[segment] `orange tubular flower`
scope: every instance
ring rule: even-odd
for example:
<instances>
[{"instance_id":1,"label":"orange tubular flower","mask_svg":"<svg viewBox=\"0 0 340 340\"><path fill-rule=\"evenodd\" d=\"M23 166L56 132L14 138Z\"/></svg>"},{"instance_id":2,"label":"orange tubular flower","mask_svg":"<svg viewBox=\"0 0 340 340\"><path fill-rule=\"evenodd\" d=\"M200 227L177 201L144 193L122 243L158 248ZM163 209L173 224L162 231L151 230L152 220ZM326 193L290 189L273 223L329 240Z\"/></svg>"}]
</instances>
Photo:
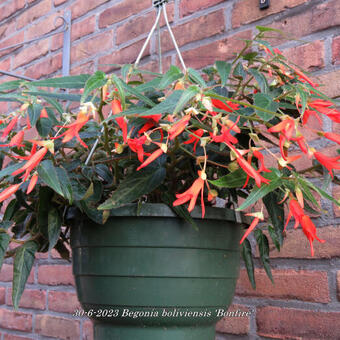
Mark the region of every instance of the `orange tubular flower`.
<instances>
[{"instance_id":1,"label":"orange tubular flower","mask_svg":"<svg viewBox=\"0 0 340 340\"><path fill-rule=\"evenodd\" d=\"M15 176L25 171L24 178L23 180L25 181L29 175L29 174L41 161L47 152L49 150L45 147L44 147L41 149L32 156L22 167L12 173L12 176Z\"/></svg>"},{"instance_id":2,"label":"orange tubular flower","mask_svg":"<svg viewBox=\"0 0 340 340\"><path fill-rule=\"evenodd\" d=\"M320 118L316 111L312 110L305 110L302 120L302 124L305 125L307 124L310 117L310 116L314 116L318 121L321 127L323 124L322 119Z\"/></svg>"},{"instance_id":3,"label":"orange tubular flower","mask_svg":"<svg viewBox=\"0 0 340 340\"><path fill-rule=\"evenodd\" d=\"M340 164L339 162L340 156L334 157L330 157L325 155L320 152L314 152L314 156L329 172L332 178L334 177L332 171L334 169L340 169Z\"/></svg>"},{"instance_id":4,"label":"orange tubular flower","mask_svg":"<svg viewBox=\"0 0 340 340\"><path fill-rule=\"evenodd\" d=\"M319 84L315 83L308 77L302 72L296 68L292 67L292 68L298 76L298 77L300 81L309 83L311 86L315 88L319 86Z\"/></svg>"},{"instance_id":5,"label":"orange tubular flower","mask_svg":"<svg viewBox=\"0 0 340 340\"><path fill-rule=\"evenodd\" d=\"M219 108L217 109L223 110L227 112L232 112L239 109L239 105L228 101L225 103L220 100L211 98L211 101L214 107Z\"/></svg>"},{"instance_id":6,"label":"orange tubular flower","mask_svg":"<svg viewBox=\"0 0 340 340\"><path fill-rule=\"evenodd\" d=\"M38 175L36 174L34 174L31 179L27 189L27 194L29 194L34 188L36 184L38 179Z\"/></svg>"},{"instance_id":7,"label":"orange tubular flower","mask_svg":"<svg viewBox=\"0 0 340 340\"><path fill-rule=\"evenodd\" d=\"M264 157L262 153L255 149L253 149L253 155L259 160L260 164L260 166L258 172L271 172L271 170L269 170L269 169L265 167L264 161Z\"/></svg>"},{"instance_id":8,"label":"orange tubular flower","mask_svg":"<svg viewBox=\"0 0 340 340\"><path fill-rule=\"evenodd\" d=\"M45 108L44 107L41 111L40 116L40 118L49 118L48 115L48 114Z\"/></svg>"},{"instance_id":9,"label":"orange tubular flower","mask_svg":"<svg viewBox=\"0 0 340 340\"><path fill-rule=\"evenodd\" d=\"M292 216L293 217L295 218L295 223L294 228L297 228L301 221L302 216L304 216L304 212L297 200L293 199L291 199L289 203L289 210L287 219L286 223L284 227L284 232Z\"/></svg>"},{"instance_id":10,"label":"orange tubular flower","mask_svg":"<svg viewBox=\"0 0 340 340\"><path fill-rule=\"evenodd\" d=\"M147 137L145 136L143 136L139 138L129 139L128 138L127 143L129 147L133 152L137 153L138 159L141 162L145 161L144 160L144 151L143 146L145 143L147 139Z\"/></svg>"},{"instance_id":11,"label":"orange tubular flower","mask_svg":"<svg viewBox=\"0 0 340 340\"><path fill-rule=\"evenodd\" d=\"M18 133L11 139L10 143L6 144L0 145L2 147L16 147L20 148L25 146L21 144L23 140L24 136L24 132L23 130Z\"/></svg>"},{"instance_id":12,"label":"orange tubular flower","mask_svg":"<svg viewBox=\"0 0 340 340\"><path fill-rule=\"evenodd\" d=\"M22 183L18 183L20 184L15 184L10 186L2 191L0 194L0 202L2 202L8 198L17 191Z\"/></svg>"},{"instance_id":13,"label":"orange tubular flower","mask_svg":"<svg viewBox=\"0 0 340 340\"><path fill-rule=\"evenodd\" d=\"M125 120L125 117L119 117L115 119L122 132L124 143L127 143L127 124ZM113 99L111 105L113 116L122 112L122 108L121 103L118 99Z\"/></svg>"},{"instance_id":14,"label":"orange tubular flower","mask_svg":"<svg viewBox=\"0 0 340 340\"><path fill-rule=\"evenodd\" d=\"M181 205L189 201L190 200L188 211L190 212L194 209L199 193L201 193L201 202L202 214L202 218L204 218L205 212L204 200L203 195L204 187L204 183L206 179L206 174L202 171L198 171L199 176L194 182L190 188L184 192L180 194L176 194L177 199L173 202L173 206L176 206Z\"/></svg>"},{"instance_id":15,"label":"orange tubular flower","mask_svg":"<svg viewBox=\"0 0 340 340\"><path fill-rule=\"evenodd\" d=\"M162 114L158 114L154 115L145 116L141 117L148 120L147 121L143 126L138 132L139 136L140 135L147 131L153 127L158 123L162 116Z\"/></svg>"},{"instance_id":16,"label":"orange tubular flower","mask_svg":"<svg viewBox=\"0 0 340 340\"><path fill-rule=\"evenodd\" d=\"M262 222L264 219L264 217L262 211L260 212L244 214L247 216L251 216L255 218L254 219L250 225L240 241L240 244L242 244L245 238L247 238L249 235L255 228L261 219Z\"/></svg>"},{"instance_id":17,"label":"orange tubular flower","mask_svg":"<svg viewBox=\"0 0 340 340\"><path fill-rule=\"evenodd\" d=\"M311 251L311 255L314 256L314 252L313 243L314 239L317 239L320 243L324 243L325 241L326 240L319 239L316 234L316 228L309 216L305 215L301 217L301 225L304 233L308 239L310 243Z\"/></svg>"},{"instance_id":18,"label":"orange tubular flower","mask_svg":"<svg viewBox=\"0 0 340 340\"><path fill-rule=\"evenodd\" d=\"M4 130L2 135L2 139L5 139L17 123L19 118L18 116L14 116L16 117L12 118L10 122Z\"/></svg>"},{"instance_id":19,"label":"orange tubular flower","mask_svg":"<svg viewBox=\"0 0 340 340\"><path fill-rule=\"evenodd\" d=\"M167 148L166 144L154 143L158 145L159 145L160 148L155 151L137 168L137 171L145 167L151 163L159 157L164 153L166 153L167 149Z\"/></svg>"},{"instance_id":20,"label":"orange tubular flower","mask_svg":"<svg viewBox=\"0 0 340 340\"><path fill-rule=\"evenodd\" d=\"M63 140L61 141L64 143L68 142L74 138L75 136L82 146L88 148L88 146L81 139L79 135L79 132L83 126L87 123L89 119L89 115L85 114L84 112L80 111L77 116L77 118L75 122L68 125L62 126L57 126L59 127L63 127L67 129L69 129L57 137L53 137L52 139L62 138L60 137L64 136Z\"/></svg>"},{"instance_id":21,"label":"orange tubular flower","mask_svg":"<svg viewBox=\"0 0 340 340\"><path fill-rule=\"evenodd\" d=\"M199 129L195 131L190 131L195 135L191 135L189 139L186 141L182 143L185 144L190 144L194 143L193 151L196 152L196 148L198 143L200 139L200 137L202 137L204 133L204 131L203 129Z\"/></svg>"},{"instance_id":22,"label":"orange tubular flower","mask_svg":"<svg viewBox=\"0 0 340 340\"><path fill-rule=\"evenodd\" d=\"M325 132L327 133L323 133L324 137L326 137L326 138L339 144L340 144L340 135L339 135L335 133L329 132Z\"/></svg>"},{"instance_id":23,"label":"orange tubular flower","mask_svg":"<svg viewBox=\"0 0 340 340\"><path fill-rule=\"evenodd\" d=\"M175 138L184 131L185 128L188 124L191 118L191 116L190 115L186 115L172 126L169 130L168 133L169 135L169 139L172 140Z\"/></svg>"}]
</instances>

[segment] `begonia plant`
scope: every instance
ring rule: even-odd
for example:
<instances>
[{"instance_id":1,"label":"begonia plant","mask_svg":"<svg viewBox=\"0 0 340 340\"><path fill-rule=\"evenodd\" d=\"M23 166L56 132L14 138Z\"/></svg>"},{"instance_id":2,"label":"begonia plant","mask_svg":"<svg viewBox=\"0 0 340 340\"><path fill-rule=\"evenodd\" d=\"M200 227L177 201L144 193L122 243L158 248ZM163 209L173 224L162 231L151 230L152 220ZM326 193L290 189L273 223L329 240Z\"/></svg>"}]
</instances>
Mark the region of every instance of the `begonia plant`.
<instances>
[{"instance_id":1,"label":"begonia plant","mask_svg":"<svg viewBox=\"0 0 340 340\"><path fill-rule=\"evenodd\" d=\"M0 84L0 100L19 103L11 113L5 112L1 115L0 175L1 185L0 200L3 205L3 214L0 226L0 259L14 256L13 303L17 306L33 263L36 252L45 252L55 248L64 258L68 258L69 228L79 212L99 224L105 223L113 209L132 203L165 203L195 228L195 222L189 214L197 205L204 219L205 205L221 205L248 214L251 223L240 241L243 256L251 282L255 286L252 246L247 237L254 231L262 263L268 275L272 278L269 263L269 237L278 250L283 244L286 228L291 218L295 219L295 228L301 227L307 238L302 247L310 245L313 256L313 241L325 242L318 238L316 228L310 216L322 212L317 196L322 196L339 206L339 201L327 193L327 183L339 181L332 171L340 168L339 156L329 156L317 147L316 138L325 146L334 142L340 144L340 135L322 129L323 121L329 119L335 123L340 123L340 113L336 108L336 103L322 93L322 88L295 65L289 63L279 50L271 47L264 39L268 29L258 26L259 32L253 40L246 40L244 48L230 63L222 60L201 72L190 68L184 71L173 65L165 74L139 70L130 65L123 65L120 76L97 71L92 75L61 77L31 82L18 80ZM318 177L326 185L318 185ZM283 216L287 205L288 216ZM312 120L319 122L310 126Z\"/></svg>"}]
</instances>

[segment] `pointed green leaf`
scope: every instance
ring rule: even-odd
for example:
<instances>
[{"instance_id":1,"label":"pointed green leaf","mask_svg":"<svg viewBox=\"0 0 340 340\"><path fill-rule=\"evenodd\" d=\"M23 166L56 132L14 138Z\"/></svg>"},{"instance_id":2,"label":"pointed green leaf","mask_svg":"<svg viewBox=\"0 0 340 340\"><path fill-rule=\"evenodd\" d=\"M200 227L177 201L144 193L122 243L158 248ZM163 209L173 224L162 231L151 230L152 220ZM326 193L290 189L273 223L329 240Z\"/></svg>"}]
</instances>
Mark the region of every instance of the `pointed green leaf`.
<instances>
[{"instance_id":1,"label":"pointed green leaf","mask_svg":"<svg viewBox=\"0 0 340 340\"><path fill-rule=\"evenodd\" d=\"M43 160L45 161L41 162L38 168L38 174L40 179L47 185L60 195L64 196L58 176L55 168L51 160Z\"/></svg>"},{"instance_id":2,"label":"pointed green leaf","mask_svg":"<svg viewBox=\"0 0 340 340\"><path fill-rule=\"evenodd\" d=\"M278 251L280 251L280 241L278 239L277 234L275 230L272 226L268 225L268 231L271 238L274 244Z\"/></svg>"},{"instance_id":3,"label":"pointed green leaf","mask_svg":"<svg viewBox=\"0 0 340 340\"><path fill-rule=\"evenodd\" d=\"M43 108L42 105L38 104L31 104L28 108L28 113L30 122L32 127L36 127L35 126L40 116L41 112Z\"/></svg>"},{"instance_id":4,"label":"pointed green leaf","mask_svg":"<svg viewBox=\"0 0 340 340\"><path fill-rule=\"evenodd\" d=\"M35 255L38 249L38 244L33 241L28 241L16 250L15 254L13 272L13 281L12 298L13 304L15 309L19 308L18 307L21 296L24 290L25 285L30 273L34 263Z\"/></svg>"},{"instance_id":5,"label":"pointed green leaf","mask_svg":"<svg viewBox=\"0 0 340 340\"><path fill-rule=\"evenodd\" d=\"M221 79L221 85L224 86L225 86L227 82L231 71L232 65L231 63L228 63L224 61L215 61L216 67Z\"/></svg>"},{"instance_id":6,"label":"pointed green leaf","mask_svg":"<svg viewBox=\"0 0 340 340\"><path fill-rule=\"evenodd\" d=\"M260 229L256 229L254 232L257 243L259 248L260 258L260 259L267 274L267 275L273 283L274 283L271 271L269 259L269 243L267 238Z\"/></svg>"},{"instance_id":7,"label":"pointed green leaf","mask_svg":"<svg viewBox=\"0 0 340 340\"><path fill-rule=\"evenodd\" d=\"M256 285L254 271L254 265L252 253L251 245L248 239L245 239L243 242L242 254L243 260L244 260L248 276L249 279L254 290L255 288L256 290Z\"/></svg>"},{"instance_id":8,"label":"pointed green leaf","mask_svg":"<svg viewBox=\"0 0 340 340\"><path fill-rule=\"evenodd\" d=\"M0 92L5 91L9 91L14 90L20 87L21 84L25 82L22 80L13 80L15 81L10 81L0 84Z\"/></svg>"},{"instance_id":9,"label":"pointed green leaf","mask_svg":"<svg viewBox=\"0 0 340 340\"><path fill-rule=\"evenodd\" d=\"M175 81L180 78L183 77L183 73L181 71L178 67L172 65L170 68L164 75L161 79L160 83L159 84L159 89L161 89L161 90L166 88Z\"/></svg>"},{"instance_id":10,"label":"pointed green leaf","mask_svg":"<svg viewBox=\"0 0 340 340\"><path fill-rule=\"evenodd\" d=\"M125 111L125 103L126 99L125 98L125 94L124 89L122 83L123 82L117 75L113 74L112 75L112 79L118 91L119 96L121 101L123 111L124 109Z\"/></svg>"},{"instance_id":11,"label":"pointed green leaf","mask_svg":"<svg viewBox=\"0 0 340 340\"><path fill-rule=\"evenodd\" d=\"M101 71L97 71L87 80L84 89L84 91L81 97L81 103L83 103L91 92L97 89L102 87L107 81L105 73Z\"/></svg>"},{"instance_id":12,"label":"pointed green leaf","mask_svg":"<svg viewBox=\"0 0 340 340\"><path fill-rule=\"evenodd\" d=\"M199 85L204 88L208 86L198 71L194 69L190 68L187 69L189 77L194 83L195 83Z\"/></svg>"},{"instance_id":13,"label":"pointed green leaf","mask_svg":"<svg viewBox=\"0 0 340 340\"><path fill-rule=\"evenodd\" d=\"M62 88L63 89L77 89L84 88L86 82L90 77L91 76L87 74L83 74L81 75L62 77L52 78L44 80L41 80L30 82L30 84L35 86L42 87Z\"/></svg>"},{"instance_id":14,"label":"pointed green leaf","mask_svg":"<svg viewBox=\"0 0 340 340\"><path fill-rule=\"evenodd\" d=\"M241 169L237 169L237 170L222 177L216 180L210 180L209 182L214 185L220 188L235 188L242 187L244 184L246 180L247 176L245 172Z\"/></svg>"},{"instance_id":15,"label":"pointed green leaf","mask_svg":"<svg viewBox=\"0 0 340 340\"><path fill-rule=\"evenodd\" d=\"M81 96L81 95L74 94L60 93L55 93L43 91L28 91L23 93L37 97L41 97L43 98L47 101L50 98L58 100L69 101L76 102L80 102Z\"/></svg>"},{"instance_id":16,"label":"pointed green leaf","mask_svg":"<svg viewBox=\"0 0 340 340\"><path fill-rule=\"evenodd\" d=\"M48 118L43 118L45 117L38 119L37 124L36 122L36 127L38 132L41 137L47 137L52 128L52 124L53 125L50 119Z\"/></svg>"},{"instance_id":17,"label":"pointed green leaf","mask_svg":"<svg viewBox=\"0 0 340 340\"><path fill-rule=\"evenodd\" d=\"M117 189L113 192L112 196L98 207L99 210L107 210L119 207L132 202L138 199L142 196L147 194L156 189L164 180L166 173L165 169L162 167L158 168L144 169L143 170L136 172L122 180Z\"/></svg>"},{"instance_id":18,"label":"pointed green leaf","mask_svg":"<svg viewBox=\"0 0 340 340\"><path fill-rule=\"evenodd\" d=\"M0 271L2 266L5 254L8 247L11 239L10 235L6 234L8 233L0 233Z\"/></svg>"},{"instance_id":19,"label":"pointed green leaf","mask_svg":"<svg viewBox=\"0 0 340 340\"><path fill-rule=\"evenodd\" d=\"M192 98L196 96L200 91L198 87L196 86L191 86L185 90L182 94L173 112L173 114L176 114L181 111Z\"/></svg>"},{"instance_id":20,"label":"pointed green leaf","mask_svg":"<svg viewBox=\"0 0 340 340\"><path fill-rule=\"evenodd\" d=\"M121 82L122 85L125 90L126 91L137 98L144 102L152 107L154 107L156 104L154 102L134 88L130 86L123 82Z\"/></svg>"},{"instance_id":21,"label":"pointed green leaf","mask_svg":"<svg viewBox=\"0 0 340 340\"><path fill-rule=\"evenodd\" d=\"M268 93L269 89L269 86L266 78L263 73L262 73L256 69L252 68L251 68L247 71L252 74L259 85L261 93Z\"/></svg>"},{"instance_id":22,"label":"pointed green leaf","mask_svg":"<svg viewBox=\"0 0 340 340\"><path fill-rule=\"evenodd\" d=\"M276 112L276 111L280 105L280 104L273 101L273 98L266 94L262 93L258 93L254 95L254 105L258 107L255 111L258 116L265 121L268 121L274 117L273 115L267 112L265 112L268 111ZM262 108L266 110L262 110L259 108Z\"/></svg>"},{"instance_id":23,"label":"pointed green leaf","mask_svg":"<svg viewBox=\"0 0 340 340\"><path fill-rule=\"evenodd\" d=\"M54 207L51 207L48 212L48 232L49 246L49 250L53 249L57 242L59 238L60 234L62 221L58 210Z\"/></svg>"}]
</instances>

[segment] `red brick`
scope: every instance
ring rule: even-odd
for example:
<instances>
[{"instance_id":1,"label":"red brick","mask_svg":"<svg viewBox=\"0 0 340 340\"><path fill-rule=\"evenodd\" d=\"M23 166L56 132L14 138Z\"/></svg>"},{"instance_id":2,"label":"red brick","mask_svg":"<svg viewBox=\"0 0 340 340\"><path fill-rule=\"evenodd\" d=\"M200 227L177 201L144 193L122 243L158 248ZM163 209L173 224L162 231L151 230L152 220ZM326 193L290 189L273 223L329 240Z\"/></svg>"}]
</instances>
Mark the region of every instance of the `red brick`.
<instances>
[{"instance_id":1,"label":"red brick","mask_svg":"<svg viewBox=\"0 0 340 340\"><path fill-rule=\"evenodd\" d=\"M338 271L337 274L337 297L340 302L340 271Z\"/></svg>"},{"instance_id":2,"label":"red brick","mask_svg":"<svg viewBox=\"0 0 340 340\"><path fill-rule=\"evenodd\" d=\"M72 41L74 41L80 38L90 34L94 32L95 30L95 16L93 16L73 24L72 23L71 36Z\"/></svg>"},{"instance_id":3,"label":"red brick","mask_svg":"<svg viewBox=\"0 0 340 340\"><path fill-rule=\"evenodd\" d=\"M194 0L196 1L188 0L182 0L180 4L180 16L182 17L196 12L200 10L208 8L225 1L226 0Z\"/></svg>"},{"instance_id":4,"label":"red brick","mask_svg":"<svg viewBox=\"0 0 340 340\"><path fill-rule=\"evenodd\" d=\"M63 55L59 54L52 57L42 61L36 64L31 66L26 70L25 75L27 76L35 79L39 79L46 76L54 73L62 68L62 56ZM48 258L48 253L39 253L41 254L39 258Z\"/></svg>"},{"instance_id":5,"label":"red brick","mask_svg":"<svg viewBox=\"0 0 340 340\"><path fill-rule=\"evenodd\" d=\"M118 3L102 12L99 17L99 28L104 28L121 21L150 7L152 3L148 0L141 0L137 1L133 0L126 0Z\"/></svg>"},{"instance_id":6,"label":"red brick","mask_svg":"<svg viewBox=\"0 0 340 340\"><path fill-rule=\"evenodd\" d=\"M144 15L133 18L123 24L116 29L116 41L117 45L128 42L130 40L134 39L140 35L148 33L151 29L155 21L156 15L156 11L151 12ZM169 22L173 22L174 12L174 7L172 2L167 8ZM160 24L162 28L165 24L162 15Z\"/></svg>"},{"instance_id":7,"label":"red brick","mask_svg":"<svg viewBox=\"0 0 340 340\"><path fill-rule=\"evenodd\" d=\"M93 325L91 321L88 320L83 323L83 333L82 340L94 340L93 335Z\"/></svg>"},{"instance_id":8,"label":"red brick","mask_svg":"<svg viewBox=\"0 0 340 340\"><path fill-rule=\"evenodd\" d=\"M203 39L204 38L210 37L223 32L225 27L225 22L223 10L220 10L194 19L181 25L174 27L173 29L178 45L182 46L188 43ZM167 30L162 34L161 42L162 40L162 50L167 51L174 48L171 38Z\"/></svg>"},{"instance_id":9,"label":"red brick","mask_svg":"<svg viewBox=\"0 0 340 340\"><path fill-rule=\"evenodd\" d=\"M338 71L334 71L323 74L312 78L313 80L318 82L321 86L320 86L319 90L326 94L328 96L333 98L338 97L340 96L340 82L338 81L340 76L340 70L336 70Z\"/></svg>"},{"instance_id":10,"label":"red brick","mask_svg":"<svg viewBox=\"0 0 340 340\"><path fill-rule=\"evenodd\" d=\"M54 0L54 6L58 6L68 1L66 0Z\"/></svg>"},{"instance_id":11,"label":"red brick","mask_svg":"<svg viewBox=\"0 0 340 340\"><path fill-rule=\"evenodd\" d=\"M226 60L230 59L234 57L235 53L239 52L244 46L244 42L240 39L251 39L251 32L252 31L248 30L218 41L184 52L183 55L184 60L187 65L194 68L201 68L201 67L213 64L217 60Z\"/></svg>"},{"instance_id":12,"label":"red brick","mask_svg":"<svg viewBox=\"0 0 340 340\"><path fill-rule=\"evenodd\" d=\"M27 313L17 312L12 311L3 309L0 309L0 327L3 328L8 329L28 332L32 330L32 315Z\"/></svg>"},{"instance_id":13,"label":"red brick","mask_svg":"<svg viewBox=\"0 0 340 340\"><path fill-rule=\"evenodd\" d=\"M13 69L17 68L21 66L26 65L32 61L41 57L47 54L49 46L49 44L48 40L42 40L21 51L14 57L13 64Z\"/></svg>"},{"instance_id":14,"label":"red brick","mask_svg":"<svg viewBox=\"0 0 340 340\"><path fill-rule=\"evenodd\" d=\"M338 185L333 187L333 197L338 200L339 198L340 200L340 186ZM340 207L334 204L333 203L334 215L336 217L340 217Z\"/></svg>"},{"instance_id":15,"label":"red brick","mask_svg":"<svg viewBox=\"0 0 340 340\"><path fill-rule=\"evenodd\" d=\"M239 335L245 335L249 333L250 312L249 308L241 305L233 305L228 308L228 313L234 312L238 312L238 311L247 313L249 315L243 315L238 317L232 316L227 316L222 319L217 323L216 327L216 331L222 333L227 333Z\"/></svg>"},{"instance_id":16,"label":"red brick","mask_svg":"<svg viewBox=\"0 0 340 340\"><path fill-rule=\"evenodd\" d=\"M9 107L9 103L4 102L0 102L0 114L4 114L9 112L10 111ZM0 78L1 83L2 82L2 78Z\"/></svg>"},{"instance_id":17,"label":"red brick","mask_svg":"<svg viewBox=\"0 0 340 340\"><path fill-rule=\"evenodd\" d=\"M285 339L292 337L295 339L340 339L340 313L334 312L322 312L305 310L282 308L269 306L257 308L256 318L258 335L267 337L271 337Z\"/></svg>"},{"instance_id":18,"label":"red brick","mask_svg":"<svg viewBox=\"0 0 340 340\"><path fill-rule=\"evenodd\" d=\"M8 264L3 264L1 268L0 275L0 281L7 282L11 282L13 278L13 266ZM34 283L34 268L33 268L28 278L27 282L30 283Z\"/></svg>"},{"instance_id":19,"label":"red brick","mask_svg":"<svg viewBox=\"0 0 340 340\"><path fill-rule=\"evenodd\" d=\"M320 68L324 67L324 61L325 55L324 42L319 40L311 43L305 44L301 46L291 48L283 50L284 55L290 62L295 64L307 71L311 71Z\"/></svg>"},{"instance_id":20,"label":"red brick","mask_svg":"<svg viewBox=\"0 0 340 340\"><path fill-rule=\"evenodd\" d=\"M1 24L0 29L0 40L4 39L8 36L12 34L15 30L16 24L15 19L12 19L3 24Z\"/></svg>"},{"instance_id":21,"label":"red brick","mask_svg":"<svg viewBox=\"0 0 340 340\"><path fill-rule=\"evenodd\" d=\"M47 253L43 253L39 252L41 253L36 253L35 255L36 259L48 259L48 253L46 252ZM26 134L25 135L26 137Z\"/></svg>"},{"instance_id":22,"label":"red brick","mask_svg":"<svg viewBox=\"0 0 340 340\"><path fill-rule=\"evenodd\" d=\"M112 31L108 31L110 32L103 33L74 45L71 50L71 62L73 63L80 60L90 58L99 51L103 51L111 49L113 46L113 36Z\"/></svg>"},{"instance_id":23,"label":"red brick","mask_svg":"<svg viewBox=\"0 0 340 340\"><path fill-rule=\"evenodd\" d=\"M32 340L32 338L23 337L10 334L4 334L4 340Z\"/></svg>"},{"instance_id":24,"label":"red brick","mask_svg":"<svg viewBox=\"0 0 340 340\"><path fill-rule=\"evenodd\" d=\"M40 284L53 285L74 285L74 279L72 273L72 269L71 265L40 265L38 271L38 281Z\"/></svg>"},{"instance_id":25,"label":"red brick","mask_svg":"<svg viewBox=\"0 0 340 340\"><path fill-rule=\"evenodd\" d=\"M36 333L46 336L55 337L59 339L71 340L72 339L79 339L80 335L80 321L65 318L55 317L48 315L36 315Z\"/></svg>"},{"instance_id":26,"label":"red brick","mask_svg":"<svg viewBox=\"0 0 340 340\"><path fill-rule=\"evenodd\" d=\"M24 11L17 19L17 29L20 29L24 27L35 20L42 17L50 11L52 7L51 0L44 0Z\"/></svg>"},{"instance_id":27,"label":"red brick","mask_svg":"<svg viewBox=\"0 0 340 340\"><path fill-rule=\"evenodd\" d=\"M76 293L71 292L53 291L49 291L48 298L48 306L49 310L59 312L70 313L74 313L75 311L76 310L81 308L80 304L77 297Z\"/></svg>"},{"instance_id":28,"label":"red brick","mask_svg":"<svg viewBox=\"0 0 340 340\"><path fill-rule=\"evenodd\" d=\"M71 75L86 74L90 74L94 72L94 65L92 61L80 65L76 67L72 67L71 70ZM60 255L55 251L51 253L51 254L53 258L60 258Z\"/></svg>"},{"instance_id":29,"label":"red brick","mask_svg":"<svg viewBox=\"0 0 340 340\"><path fill-rule=\"evenodd\" d=\"M115 66L106 66L106 64L124 64L131 63L135 61L142 47L144 41L140 41L136 43L121 49L99 59L98 67L105 72L109 72L118 68ZM151 53L147 47L143 55L143 58Z\"/></svg>"},{"instance_id":30,"label":"red brick","mask_svg":"<svg viewBox=\"0 0 340 340\"><path fill-rule=\"evenodd\" d=\"M264 270L260 269L256 269L255 273L256 285L256 290L252 289L252 288L247 275L246 270L241 270L236 289L236 294L240 296L250 296L271 298L278 299L293 299L305 301L326 303L330 302L327 273L319 271L311 271L287 269L277 270L272 270L274 284L271 283Z\"/></svg>"},{"instance_id":31,"label":"red brick","mask_svg":"<svg viewBox=\"0 0 340 340\"><path fill-rule=\"evenodd\" d=\"M292 8L302 4L309 0L276 0L271 3L269 8L265 10L260 10L258 5L254 5L254 0L239 0L235 5L232 14L232 24L233 28L239 27L244 24L248 24L270 15L281 12L289 8Z\"/></svg>"},{"instance_id":32,"label":"red brick","mask_svg":"<svg viewBox=\"0 0 340 340\"><path fill-rule=\"evenodd\" d=\"M25 0L13 0L9 2L8 2L0 8L0 21L4 20L4 19L9 17L16 13L19 10L25 7Z\"/></svg>"},{"instance_id":33,"label":"red brick","mask_svg":"<svg viewBox=\"0 0 340 340\"><path fill-rule=\"evenodd\" d=\"M336 37L335 37L332 42L332 63L337 65L340 64L340 36Z\"/></svg>"},{"instance_id":34,"label":"red brick","mask_svg":"<svg viewBox=\"0 0 340 340\"><path fill-rule=\"evenodd\" d=\"M10 69L10 58L0 61L0 70L9 71Z\"/></svg>"},{"instance_id":35,"label":"red brick","mask_svg":"<svg viewBox=\"0 0 340 340\"><path fill-rule=\"evenodd\" d=\"M286 231L286 236L283 247L282 247L280 252L277 251L273 245L270 245L271 250L270 255L273 258L301 258L316 259L325 258L340 257L340 250L339 246L340 242L340 227L336 226L337 227L327 227L317 228L317 234L320 239L324 239L327 243L320 243L316 241L313 244L315 252L314 257L311 256L310 246L308 241L300 228Z\"/></svg>"},{"instance_id":36,"label":"red brick","mask_svg":"<svg viewBox=\"0 0 340 340\"><path fill-rule=\"evenodd\" d=\"M0 49L3 48L16 44L20 43L24 41L24 32L21 32L5 40L3 40L0 44ZM19 46L14 48L3 50L5 51L0 52L0 57L11 53L17 49L21 47Z\"/></svg>"},{"instance_id":37,"label":"red brick","mask_svg":"<svg viewBox=\"0 0 340 340\"><path fill-rule=\"evenodd\" d=\"M42 290L37 290L25 289L20 300L19 308L20 307L25 308L29 308L43 310L45 309L46 299L46 292ZM12 306L13 306L12 297L12 289L8 289L7 294L7 305Z\"/></svg>"},{"instance_id":38,"label":"red brick","mask_svg":"<svg viewBox=\"0 0 340 340\"><path fill-rule=\"evenodd\" d=\"M97 7L109 1L110 0L94 0L88 1L78 0L72 5L71 9L72 13L72 19L75 19L79 17Z\"/></svg>"},{"instance_id":39,"label":"red brick","mask_svg":"<svg viewBox=\"0 0 340 340\"><path fill-rule=\"evenodd\" d=\"M282 20L269 26L282 30L286 35L291 35L295 38L297 38L319 31L340 25L340 2L337 0L332 0L327 3L323 3L316 6L295 16L288 17ZM287 38L277 37L280 39L276 39L270 40L272 44L276 44L285 42Z\"/></svg>"},{"instance_id":40,"label":"red brick","mask_svg":"<svg viewBox=\"0 0 340 340\"><path fill-rule=\"evenodd\" d=\"M6 288L4 287L0 287L0 304L5 304L5 300Z\"/></svg>"}]
</instances>

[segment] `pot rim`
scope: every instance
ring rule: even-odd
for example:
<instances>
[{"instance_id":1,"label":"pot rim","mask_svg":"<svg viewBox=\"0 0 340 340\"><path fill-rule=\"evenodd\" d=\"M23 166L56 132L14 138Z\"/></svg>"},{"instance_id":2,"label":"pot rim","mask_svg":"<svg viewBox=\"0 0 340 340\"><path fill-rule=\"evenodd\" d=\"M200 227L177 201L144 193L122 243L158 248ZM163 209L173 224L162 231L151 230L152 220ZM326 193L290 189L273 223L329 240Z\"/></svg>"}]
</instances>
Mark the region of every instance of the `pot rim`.
<instances>
[{"instance_id":1,"label":"pot rim","mask_svg":"<svg viewBox=\"0 0 340 340\"><path fill-rule=\"evenodd\" d=\"M129 217L163 217L180 218L168 205L161 203L145 203L139 204L135 203L131 203L115 209L110 209L110 217L128 216ZM250 218L239 212L239 218L236 216L238 215L234 210L226 208L210 207L206 207L205 217L203 219L215 220L219 220L230 221L240 223L250 224ZM202 215L200 207L195 207L193 211L190 214L192 218L202 220Z\"/></svg>"}]
</instances>

